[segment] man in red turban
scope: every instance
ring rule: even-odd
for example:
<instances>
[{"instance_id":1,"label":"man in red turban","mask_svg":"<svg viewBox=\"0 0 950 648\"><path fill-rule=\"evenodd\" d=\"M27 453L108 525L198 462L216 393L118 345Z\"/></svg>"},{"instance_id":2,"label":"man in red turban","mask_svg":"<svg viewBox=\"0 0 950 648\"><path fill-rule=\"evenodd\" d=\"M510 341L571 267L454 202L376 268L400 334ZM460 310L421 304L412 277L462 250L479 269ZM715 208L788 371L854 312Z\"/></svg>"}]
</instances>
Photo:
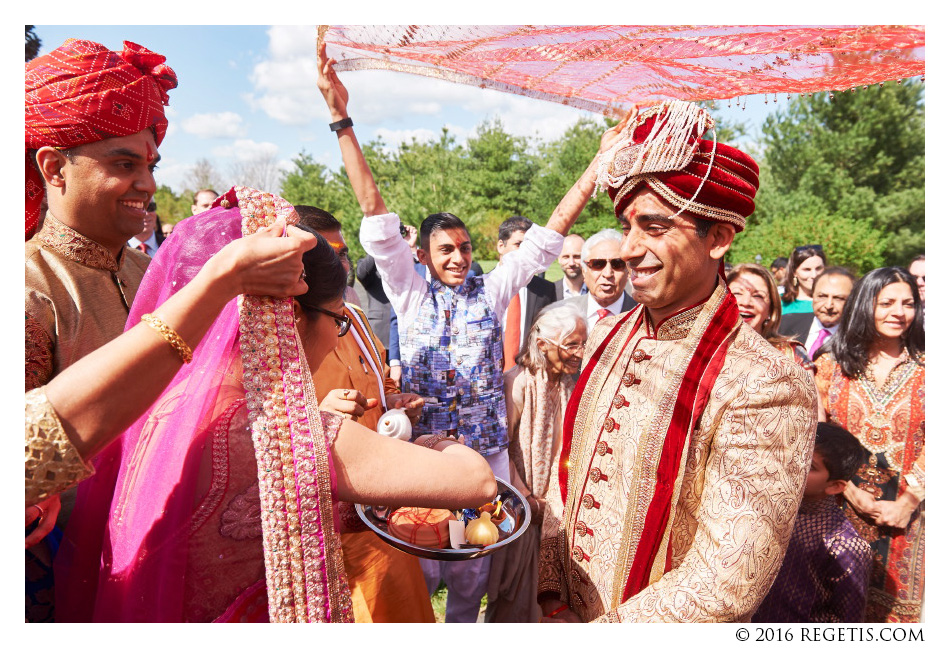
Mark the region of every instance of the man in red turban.
<instances>
[{"instance_id":1,"label":"man in red turban","mask_svg":"<svg viewBox=\"0 0 950 648\"><path fill-rule=\"evenodd\" d=\"M119 53L91 41L69 39L59 48L26 64L25 80L26 243L25 296L25 390L44 385L63 369L122 333L130 306L148 263L148 256L125 245L129 238L142 231L149 204L156 188L153 173L167 125L163 108L168 102L167 91L178 84L174 72L164 64L166 58L128 41ZM51 587L32 581L51 582L52 551L43 543L27 552L27 620L50 620L53 611ZM47 526L60 509L59 497L40 503ZM64 526L74 498L72 491L63 494L59 525ZM42 228L34 235L43 198L49 206Z\"/></svg>"},{"instance_id":2,"label":"man in red turban","mask_svg":"<svg viewBox=\"0 0 950 648\"><path fill-rule=\"evenodd\" d=\"M620 250L632 276L633 298L641 305L627 313L602 319L590 332L582 371L565 413L559 479L565 512L556 535L542 539L539 586L542 613L549 621L747 621L767 592L780 566L793 526L811 457L817 414L816 391L810 375L773 348L739 317L737 305L718 272L735 235L753 212L758 180L758 165L742 151L703 137L715 124L700 106L673 100L652 108L629 120L619 141L600 157L598 180L611 197L624 236Z\"/></svg>"}]
</instances>

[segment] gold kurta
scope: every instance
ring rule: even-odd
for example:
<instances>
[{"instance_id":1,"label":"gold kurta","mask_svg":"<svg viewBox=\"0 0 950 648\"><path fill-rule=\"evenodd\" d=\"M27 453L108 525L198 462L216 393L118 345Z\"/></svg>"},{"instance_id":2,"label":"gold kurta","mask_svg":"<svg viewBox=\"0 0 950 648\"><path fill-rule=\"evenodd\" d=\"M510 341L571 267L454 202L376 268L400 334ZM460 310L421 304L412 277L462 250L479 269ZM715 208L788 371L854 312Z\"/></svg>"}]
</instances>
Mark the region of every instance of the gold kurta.
<instances>
[{"instance_id":1,"label":"gold kurta","mask_svg":"<svg viewBox=\"0 0 950 648\"><path fill-rule=\"evenodd\" d=\"M747 621L768 590L779 569L792 530L812 453L817 415L817 399L812 375L786 358L743 322L729 337L724 363L713 385L708 402L687 443L674 489L669 523L647 587L624 602L621 598L643 525L643 512L652 494L661 441L672 414L672 405L689 357L726 291L721 282L709 301L666 320L652 336L645 323L635 330L638 312L631 316L610 342L586 386L575 421L566 507L558 535L542 542L540 592L557 592L584 621ZM591 332L585 364L619 319L615 316L603 319ZM672 569L663 573L667 554Z\"/></svg>"},{"instance_id":2,"label":"gold kurta","mask_svg":"<svg viewBox=\"0 0 950 648\"><path fill-rule=\"evenodd\" d=\"M59 419L45 395L43 387L27 392L25 399L25 488L26 506L34 505L72 486L93 474L93 466L83 460L78 451L66 435Z\"/></svg>"},{"instance_id":3,"label":"gold kurta","mask_svg":"<svg viewBox=\"0 0 950 648\"><path fill-rule=\"evenodd\" d=\"M25 385L27 391L45 384L56 375L79 359L120 335L124 329L130 306L149 261L148 255L127 247L121 250L118 259L104 247L61 223L50 213L46 218L42 229L25 244Z\"/></svg>"}]
</instances>

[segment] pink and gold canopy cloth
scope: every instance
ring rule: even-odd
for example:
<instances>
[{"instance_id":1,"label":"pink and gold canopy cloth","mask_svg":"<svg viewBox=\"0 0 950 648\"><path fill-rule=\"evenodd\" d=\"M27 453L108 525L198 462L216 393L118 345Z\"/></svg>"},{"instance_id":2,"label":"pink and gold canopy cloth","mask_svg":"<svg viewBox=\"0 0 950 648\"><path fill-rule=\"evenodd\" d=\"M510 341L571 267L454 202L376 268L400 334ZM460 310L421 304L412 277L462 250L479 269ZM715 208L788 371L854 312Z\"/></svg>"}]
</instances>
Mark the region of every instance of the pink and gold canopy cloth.
<instances>
[{"instance_id":1,"label":"pink and gold canopy cloth","mask_svg":"<svg viewBox=\"0 0 950 648\"><path fill-rule=\"evenodd\" d=\"M492 26L402 25L398 26L320 26L317 34L326 41L328 56L337 60L336 70L389 69L514 93L619 117L631 106L646 106L666 99L721 100L755 94L805 93L830 90L851 91L869 85L924 75L924 28L920 26L550 26L534 25Z\"/></svg>"}]
</instances>

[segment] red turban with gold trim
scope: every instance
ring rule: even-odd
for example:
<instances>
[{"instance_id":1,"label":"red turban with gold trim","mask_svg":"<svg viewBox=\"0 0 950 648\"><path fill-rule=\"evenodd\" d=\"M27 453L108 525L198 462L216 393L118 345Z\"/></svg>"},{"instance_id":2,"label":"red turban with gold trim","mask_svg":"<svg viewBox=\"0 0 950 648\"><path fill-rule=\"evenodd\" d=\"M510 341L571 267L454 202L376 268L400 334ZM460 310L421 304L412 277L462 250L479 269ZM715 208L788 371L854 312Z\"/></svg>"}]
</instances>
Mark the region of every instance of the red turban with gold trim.
<instances>
[{"instance_id":1,"label":"red turban with gold trim","mask_svg":"<svg viewBox=\"0 0 950 648\"><path fill-rule=\"evenodd\" d=\"M603 155L600 164L598 181L614 202L615 214L621 214L638 189L645 185L670 205L695 217L731 223L739 232L743 229L747 218L755 209L754 197L759 185L759 167L751 157L732 146L701 138L715 123L705 110L694 104L681 101L668 101L638 114L625 129L620 141Z\"/></svg>"},{"instance_id":2,"label":"red turban with gold trim","mask_svg":"<svg viewBox=\"0 0 950 648\"><path fill-rule=\"evenodd\" d=\"M68 148L113 137L132 135L147 128L155 130L156 145L161 143L167 128L164 106L168 104L168 90L177 87L177 75L165 63L166 58L133 42L125 41L123 51L114 52L100 44L87 40L67 39L62 46L27 63L25 78L26 220L26 239L30 238L35 230L45 190L43 180L30 157L30 150L46 146Z\"/></svg>"}]
</instances>

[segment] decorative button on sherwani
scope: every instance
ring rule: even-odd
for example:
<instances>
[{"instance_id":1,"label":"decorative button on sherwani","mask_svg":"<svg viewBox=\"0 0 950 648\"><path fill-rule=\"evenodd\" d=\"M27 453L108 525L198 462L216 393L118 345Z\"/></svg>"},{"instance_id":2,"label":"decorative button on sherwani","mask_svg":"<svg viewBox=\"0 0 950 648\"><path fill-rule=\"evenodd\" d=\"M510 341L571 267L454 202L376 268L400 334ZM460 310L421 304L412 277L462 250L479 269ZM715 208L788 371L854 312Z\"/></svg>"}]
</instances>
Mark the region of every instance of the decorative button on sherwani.
<instances>
[{"instance_id":1,"label":"decorative button on sherwani","mask_svg":"<svg viewBox=\"0 0 950 648\"><path fill-rule=\"evenodd\" d=\"M592 480L596 482L603 480L603 481L607 481L608 477L597 467L592 467L589 474Z\"/></svg>"},{"instance_id":2,"label":"decorative button on sherwani","mask_svg":"<svg viewBox=\"0 0 950 648\"><path fill-rule=\"evenodd\" d=\"M605 432L612 432L616 429L619 429L619 425L612 417L607 417L601 429Z\"/></svg>"},{"instance_id":3,"label":"decorative button on sherwani","mask_svg":"<svg viewBox=\"0 0 950 648\"><path fill-rule=\"evenodd\" d=\"M598 455L603 456L609 453L612 454L613 452L612 448L609 447L605 441L600 441L596 444L595 448Z\"/></svg>"},{"instance_id":4,"label":"decorative button on sherwani","mask_svg":"<svg viewBox=\"0 0 950 648\"><path fill-rule=\"evenodd\" d=\"M637 383L638 382L632 373L627 373L622 376L621 381L624 386L629 387Z\"/></svg>"},{"instance_id":5,"label":"decorative button on sherwani","mask_svg":"<svg viewBox=\"0 0 950 648\"><path fill-rule=\"evenodd\" d=\"M613 407L618 408L629 406L629 402L621 393L617 393L614 398L612 402Z\"/></svg>"},{"instance_id":6,"label":"decorative button on sherwani","mask_svg":"<svg viewBox=\"0 0 950 648\"><path fill-rule=\"evenodd\" d=\"M572 556L575 560L579 562L583 560L590 560L590 557L579 547L575 546L572 551Z\"/></svg>"},{"instance_id":7,"label":"decorative button on sherwani","mask_svg":"<svg viewBox=\"0 0 950 648\"><path fill-rule=\"evenodd\" d=\"M589 527L582 521L578 521L575 525L575 531L582 535L587 535L594 536L593 530Z\"/></svg>"},{"instance_id":8,"label":"decorative button on sherwani","mask_svg":"<svg viewBox=\"0 0 950 648\"><path fill-rule=\"evenodd\" d=\"M600 503L596 501L592 495L588 493L583 496L582 501L583 506L588 509L593 508L600 508Z\"/></svg>"},{"instance_id":9,"label":"decorative button on sherwani","mask_svg":"<svg viewBox=\"0 0 950 648\"><path fill-rule=\"evenodd\" d=\"M632 357L633 361L638 363L651 357L646 354L646 352L641 349L636 349L633 353Z\"/></svg>"}]
</instances>

